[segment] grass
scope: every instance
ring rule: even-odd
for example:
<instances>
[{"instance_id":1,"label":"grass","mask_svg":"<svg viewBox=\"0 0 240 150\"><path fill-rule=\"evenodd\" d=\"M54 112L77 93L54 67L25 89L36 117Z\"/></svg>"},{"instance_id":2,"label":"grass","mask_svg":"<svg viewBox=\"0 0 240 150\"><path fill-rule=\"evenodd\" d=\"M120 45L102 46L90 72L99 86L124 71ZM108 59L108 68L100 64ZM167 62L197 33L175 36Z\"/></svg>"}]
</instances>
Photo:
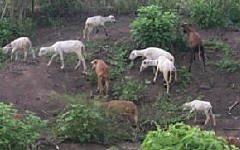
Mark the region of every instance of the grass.
<instances>
[{"instance_id":1,"label":"grass","mask_svg":"<svg viewBox=\"0 0 240 150\"><path fill-rule=\"evenodd\" d=\"M233 51L231 47L225 43L221 41L208 41L210 42L205 42L205 46L208 51L211 51L219 53L223 53L223 55L222 59L213 64L222 70L229 72L235 72L239 70L240 68L240 62L234 59L232 52Z\"/></svg>"}]
</instances>

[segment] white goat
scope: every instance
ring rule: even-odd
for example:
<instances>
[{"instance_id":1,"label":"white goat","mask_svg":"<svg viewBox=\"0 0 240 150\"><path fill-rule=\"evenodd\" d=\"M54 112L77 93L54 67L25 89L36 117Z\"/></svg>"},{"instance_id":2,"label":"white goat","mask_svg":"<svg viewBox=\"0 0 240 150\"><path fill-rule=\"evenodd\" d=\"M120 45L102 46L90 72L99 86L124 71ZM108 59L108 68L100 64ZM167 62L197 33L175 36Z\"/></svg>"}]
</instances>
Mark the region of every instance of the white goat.
<instances>
[{"instance_id":1,"label":"white goat","mask_svg":"<svg viewBox=\"0 0 240 150\"><path fill-rule=\"evenodd\" d=\"M157 66L157 72L156 70L155 75L153 81L155 84L157 77L158 71L162 72L163 74L163 76L167 86L167 93L169 93L170 84L172 79L172 72L176 73L175 74L175 81L177 81L177 75L176 66L175 68L174 63L164 56L159 56L158 59L154 60L147 59L143 60L140 68L140 72L144 69L148 67L149 66ZM168 77L168 72L170 75L169 79Z\"/></svg>"},{"instance_id":2,"label":"white goat","mask_svg":"<svg viewBox=\"0 0 240 150\"><path fill-rule=\"evenodd\" d=\"M13 59L13 55L15 52L15 60L19 59L18 58L18 55L19 51L23 51L24 53L24 61L26 61L27 57L28 50L30 50L31 49L32 55L33 59L35 59L35 54L33 48L32 50L31 48L32 46L32 44L29 38L27 37L20 37L14 40L10 43L3 47L3 52L6 53L11 49L12 49L11 54L11 60Z\"/></svg>"},{"instance_id":3,"label":"white goat","mask_svg":"<svg viewBox=\"0 0 240 150\"><path fill-rule=\"evenodd\" d=\"M214 127L216 125L215 121L215 117L213 115L212 111L212 107L210 103L211 102L198 100L192 100L194 101L184 103L183 105L183 109L186 110L186 109L190 109L190 113L194 113L193 112L195 113L195 117L194 122L196 122L197 112L204 112L206 116L205 122L204 125L206 125L210 120L211 117L212 119Z\"/></svg>"},{"instance_id":4,"label":"white goat","mask_svg":"<svg viewBox=\"0 0 240 150\"><path fill-rule=\"evenodd\" d=\"M105 32L106 36L108 36L108 34L105 27L105 23L107 22L111 22L111 23L116 21L114 16L112 15L107 16L109 17L97 16L87 18L87 19L85 23L85 27L83 31L83 39L85 39L86 37L86 33L87 35L88 42L89 40L89 36L91 32L92 32L94 28L103 27L103 28Z\"/></svg>"},{"instance_id":5,"label":"white goat","mask_svg":"<svg viewBox=\"0 0 240 150\"><path fill-rule=\"evenodd\" d=\"M52 46L48 47L41 47L39 52L39 56L45 55L50 52L54 52L56 54L53 54L50 60L47 65L50 66L54 57L55 57L59 54L60 55L61 65L61 69L64 69L64 62L63 53L76 53L79 59L78 63L77 64L74 69L76 70L80 65L82 61L83 67L83 73L86 73L86 66L84 56L83 57L82 53L85 49L85 45L80 41L76 40L67 40L65 41L59 41L53 44Z\"/></svg>"},{"instance_id":6,"label":"white goat","mask_svg":"<svg viewBox=\"0 0 240 150\"><path fill-rule=\"evenodd\" d=\"M145 57L145 58L153 60L158 59L159 56L164 56L173 62L174 62L174 58L172 54L160 48L154 47L148 47L148 48L140 50L133 50L130 54L129 59L132 60L133 60L140 56Z\"/></svg>"}]
</instances>

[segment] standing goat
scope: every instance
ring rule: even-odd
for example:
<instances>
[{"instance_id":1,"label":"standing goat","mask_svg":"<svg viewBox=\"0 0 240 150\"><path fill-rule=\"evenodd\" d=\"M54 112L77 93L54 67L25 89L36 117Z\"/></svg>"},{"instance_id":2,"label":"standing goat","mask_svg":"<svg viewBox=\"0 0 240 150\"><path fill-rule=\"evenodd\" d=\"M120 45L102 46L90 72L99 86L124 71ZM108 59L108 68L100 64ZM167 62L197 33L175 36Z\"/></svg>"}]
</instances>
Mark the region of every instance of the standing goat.
<instances>
[{"instance_id":1,"label":"standing goat","mask_svg":"<svg viewBox=\"0 0 240 150\"><path fill-rule=\"evenodd\" d=\"M31 48L32 46L32 44L29 38L27 37L20 37L16 39L11 42L5 46L3 48L3 52L6 53L11 49L11 60L13 60L13 55L15 52L15 60L19 59L18 58L18 53L21 51L25 52L24 53L24 60L25 62L27 58L28 50L30 50L31 49L32 55L33 59L35 59L35 54L33 48L32 50Z\"/></svg>"},{"instance_id":2,"label":"standing goat","mask_svg":"<svg viewBox=\"0 0 240 150\"><path fill-rule=\"evenodd\" d=\"M170 84L172 79L172 72L176 73L175 74L175 81L177 81L177 71L175 65L174 67L174 63L164 56L159 56L158 59L154 60L147 59L143 60L140 68L140 72L144 69L148 67L149 66L157 66L157 72L156 70L155 75L153 81L155 84L157 77L158 71L162 72L163 74L164 79L167 85L167 93L169 93Z\"/></svg>"},{"instance_id":3,"label":"standing goat","mask_svg":"<svg viewBox=\"0 0 240 150\"><path fill-rule=\"evenodd\" d=\"M93 28L97 28L97 32L99 27L103 27L103 28L105 32L106 36L108 36L108 34L106 30L105 23L108 22L112 22L110 23L114 22L115 23L116 21L114 16L112 15L107 16L109 17L97 16L87 18L86 22L85 23L85 27L83 31L83 39L86 39L86 35L87 37L88 42L89 40L90 33L95 29Z\"/></svg>"},{"instance_id":4,"label":"standing goat","mask_svg":"<svg viewBox=\"0 0 240 150\"><path fill-rule=\"evenodd\" d=\"M92 68L95 69L96 75L97 73L98 83L97 90L101 93L99 94L103 94L104 90L104 86L105 88L105 95L109 94L108 93L109 85L110 75L109 71L109 67L103 60L99 59L95 59L90 63L92 64Z\"/></svg>"},{"instance_id":5,"label":"standing goat","mask_svg":"<svg viewBox=\"0 0 240 150\"><path fill-rule=\"evenodd\" d=\"M211 102L198 100L194 100L190 102L188 102L183 104L183 108L184 110L189 109L190 109L190 114L194 112L195 113L195 117L194 122L196 122L197 112L204 112L206 116L205 122L204 125L208 125L207 124L210 120L211 117L212 119L214 127L216 125L215 121L215 117L213 115L212 111L212 107L210 103Z\"/></svg>"},{"instance_id":6,"label":"standing goat","mask_svg":"<svg viewBox=\"0 0 240 150\"><path fill-rule=\"evenodd\" d=\"M79 60L76 66L75 67L75 71L80 65L82 61L83 67L83 73L86 73L86 68L84 55L83 57L82 53L85 49L85 45L80 41L76 40L68 40L66 41L59 41L52 45L53 46L47 47L41 47L39 52L39 56L41 56L45 55L50 52L52 52L54 53L51 58L47 65L48 65L49 67L52 62L53 58L54 58L58 55L60 55L60 59L62 64L61 67L61 69L64 69L64 62L63 53L76 53L78 56Z\"/></svg>"},{"instance_id":7,"label":"standing goat","mask_svg":"<svg viewBox=\"0 0 240 150\"><path fill-rule=\"evenodd\" d=\"M191 50L191 55L189 68L189 72L191 72L191 68L193 61L194 59L195 61L195 53L198 52L199 56L199 60L203 59L202 60L203 64L203 73L205 70L205 53L201 37L199 33L195 31L191 24L189 24L185 23L180 26L183 28L183 32L186 33L187 33L188 39L188 46Z\"/></svg>"}]
</instances>

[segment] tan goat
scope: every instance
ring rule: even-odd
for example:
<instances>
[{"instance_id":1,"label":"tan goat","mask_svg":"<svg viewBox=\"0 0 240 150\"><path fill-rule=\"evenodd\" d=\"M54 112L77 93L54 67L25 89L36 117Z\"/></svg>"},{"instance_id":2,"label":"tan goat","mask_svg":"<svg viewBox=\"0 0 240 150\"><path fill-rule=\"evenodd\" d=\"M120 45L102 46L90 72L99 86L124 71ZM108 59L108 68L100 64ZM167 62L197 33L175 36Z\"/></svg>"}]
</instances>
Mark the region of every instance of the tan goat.
<instances>
[{"instance_id":1,"label":"tan goat","mask_svg":"<svg viewBox=\"0 0 240 150\"><path fill-rule=\"evenodd\" d=\"M121 114L126 115L133 124L135 126L137 126L138 120L138 112L137 107L133 102L124 100L110 100L112 101L104 102L103 105L107 110L115 112L119 114Z\"/></svg>"},{"instance_id":2,"label":"tan goat","mask_svg":"<svg viewBox=\"0 0 240 150\"><path fill-rule=\"evenodd\" d=\"M105 89L105 94L106 95L108 94L109 84L110 77L108 76L110 76L109 71L109 66L101 59L95 59L90 63L94 66L91 67L96 70L95 71L97 75L98 81L98 85L97 90L101 93L99 94L103 94L103 93ZM106 88L104 89L104 86Z\"/></svg>"}]
</instances>

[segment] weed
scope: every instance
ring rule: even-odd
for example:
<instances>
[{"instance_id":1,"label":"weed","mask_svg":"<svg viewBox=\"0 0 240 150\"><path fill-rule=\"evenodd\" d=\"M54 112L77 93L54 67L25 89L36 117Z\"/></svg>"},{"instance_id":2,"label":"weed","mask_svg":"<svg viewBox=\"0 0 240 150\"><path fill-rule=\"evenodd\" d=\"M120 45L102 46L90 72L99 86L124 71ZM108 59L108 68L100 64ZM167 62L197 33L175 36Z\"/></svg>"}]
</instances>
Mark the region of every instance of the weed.
<instances>
[{"instance_id":1,"label":"weed","mask_svg":"<svg viewBox=\"0 0 240 150\"><path fill-rule=\"evenodd\" d=\"M113 96L118 99L121 99L135 101L139 101L144 96L142 92L144 88L144 85L133 79L129 78L130 79L126 78L119 83L114 85L113 90Z\"/></svg>"},{"instance_id":2,"label":"weed","mask_svg":"<svg viewBox=\"0 0 240 150\"><path fill-rule=\"evenodd\" d=\"M178 74L180 79L180 81L179 81L181 85L185 88L188 84L190 84L191 79L191 75L188 71L187 67L185 66L180 66L178 70Z\"/></svg>"}]
</instances>

